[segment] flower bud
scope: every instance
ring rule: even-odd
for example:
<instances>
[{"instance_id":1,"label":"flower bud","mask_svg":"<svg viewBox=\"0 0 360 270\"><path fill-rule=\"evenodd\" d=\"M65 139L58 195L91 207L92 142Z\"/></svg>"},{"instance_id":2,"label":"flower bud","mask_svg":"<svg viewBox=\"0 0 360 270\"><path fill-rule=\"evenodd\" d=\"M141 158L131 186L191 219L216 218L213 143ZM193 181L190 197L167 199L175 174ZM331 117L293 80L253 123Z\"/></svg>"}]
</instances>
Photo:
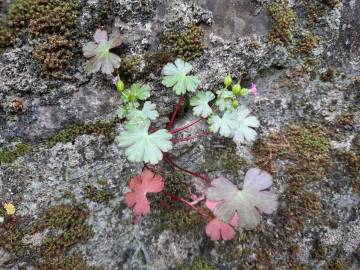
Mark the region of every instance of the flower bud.
<instances>
[{"instance_id":1,"label":"flower bud","mask_svg":"<svg viewBox=\"0 0 360 270\"><path fill-rule=\"evenodd\" d=\"M232 79L230 75L226 76L224 79L224 83L225 87L229 87L232 83Z\"/></svg>"},{"instance_id":2,"label":"flower bud","mask_svg":"<svg viewBox=\"0 0 360 270\"><path fill-rule=\"evenodd\" d=\"M125 87L125 85L123 81L119 79L116 83L116 87L117 91L122 92L124 91Z\"/></svg>"},{"instance_id":3,"label":"flower bud","mask_svg":"<svg viewBox=\"0 0 360 270\"><path fill-rule=\"evenodd\" d=\"M241 88L240 84L236 84L232 86L232 91L235 95L240 96L241 94Z\"/></svg>"},{"instance_id":4,"label":"flower bud","mask_svg":"<svg viewBox=\"0 0 360 270\"><path fill-rule=\"evenodd\" d=\"M237 108L239 105L239 103L235 98L232 102L232 104L233 108Z\"/></svg>"}]
</instances>

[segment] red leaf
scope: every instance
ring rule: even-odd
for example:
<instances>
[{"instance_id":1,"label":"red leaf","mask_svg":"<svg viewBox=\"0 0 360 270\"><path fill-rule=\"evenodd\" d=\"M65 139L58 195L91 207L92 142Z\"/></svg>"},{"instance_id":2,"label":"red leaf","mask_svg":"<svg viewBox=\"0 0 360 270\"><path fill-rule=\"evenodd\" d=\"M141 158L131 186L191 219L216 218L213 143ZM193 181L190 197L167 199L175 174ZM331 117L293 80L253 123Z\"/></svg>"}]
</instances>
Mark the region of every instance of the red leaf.
<instances>
[{"instance_id":1,"label":"red leaf","mask_svg":"<svg viewBox=\"0 0 360 270\"><path fill-rule=\"evenodd\" d=\"M235 235L235 231L234 230L231 226L227 224L222 222L216 218L211 221L210 221L206 227L206 235L211 238L210 239L215 241L223 239L224 240L229 240L233 239Z\"/></svg>"},{"instance_id":2,"label":"red leaf","mask_svg":"<svg viewBox=\"0 0 360 270\"><path fill-rule=\"evenodd\" d=\"M125 202L128 207L133 209L134 214L138 216L141 215L150 213L150 205L148 200L146 196L147 193L156 193L162 191L164 187L164 182L162 177L154 174L151 170L144 170L141 174L131 179L129 183L129 186L132 191L125 194Z\"/></svg>"}]
</instances>

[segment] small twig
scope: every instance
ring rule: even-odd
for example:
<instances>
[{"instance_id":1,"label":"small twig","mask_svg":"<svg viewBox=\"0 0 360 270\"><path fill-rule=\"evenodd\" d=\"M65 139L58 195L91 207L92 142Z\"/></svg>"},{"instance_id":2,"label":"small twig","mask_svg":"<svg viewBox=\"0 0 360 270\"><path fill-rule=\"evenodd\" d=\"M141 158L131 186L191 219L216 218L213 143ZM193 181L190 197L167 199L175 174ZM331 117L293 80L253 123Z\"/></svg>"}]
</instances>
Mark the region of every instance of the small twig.
<instances>
[{"instance_id":1,"label":"small twig","mask_svg":"<svg viewBox=\"0 0 360 270\"><path fill-rule=\"evenodd\" d=\"M168 155L164 153L164 159L170 166L179 170L185 172L194 176L201 179L208 185L211 181L208 177L200 175L200 174L191 171L181 167L174 162Z\"/></svg>"},{"instance_id":2,"label":"small twig","mask_svg":"<svg viewBox=\"0 0 360 270\"><path fill-rule=\"evenodd\" d=\"M175 143L181 142L188 141L198 138L206 136L210 134L209 132L202 132L197 134L196 134L193 136L185 138L177 139L173 139L171 140L174 144Z\"/></svg>"},{"instance_id":3,"label":"small twig","mask_svg":"<svg viewBox=\"0 0 360 270\"><path fill-rule=\"evenodd\" d=\"M173 126L176 116L180 109L181 104L183 101L184 97L182 96L180 96L179 100L177 102L175 110L168 125L167 124L167 129L169 129Z\"/></svg>"},{"instance_id":4,"label":"small twig","mask_svg":"<svg viewBox=\"0 0 360 270\"><path fill-rule=\"evenodd\" d=\"M209 219L208 215L207 215L200 210L200 209L193 205L189 202L182 198L166 192L163 192L164 194L165 195L172 199L172 200L181 202L186 205L192 209L197 213L206 219L209 220Z\"/></svg>"},{"instance_id":5,"label":"small twig","mask_svg":"<svg viewBox=\"0 0 360 270\"><path fill-rule=\"evenodd\" d=\"M204 118L200 118L184 126L170 131L170 133L174 134L184 130L191 127L192 126L203 120L204 120Z\"/></svg>"}]
</instances>

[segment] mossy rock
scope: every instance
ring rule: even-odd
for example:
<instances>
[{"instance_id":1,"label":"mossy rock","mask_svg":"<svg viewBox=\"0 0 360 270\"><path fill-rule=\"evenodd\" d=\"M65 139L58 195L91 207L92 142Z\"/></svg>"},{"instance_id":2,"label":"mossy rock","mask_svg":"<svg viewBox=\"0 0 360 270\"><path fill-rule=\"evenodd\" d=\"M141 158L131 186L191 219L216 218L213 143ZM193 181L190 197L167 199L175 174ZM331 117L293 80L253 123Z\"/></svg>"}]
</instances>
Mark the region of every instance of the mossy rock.
<instances>
[{"instance_id":1,"label":"mossy rock","mask_svg":"<svg viewBox=\"0 0 360 270\"><path fill-rule=\"evenodd\" d=\"M24 143L19 143L13 146L3 147L5 148L0 149L0 163L11 163L15 161L18 158L27 154L29 154L34 151L34 146Z\"/></svg>"},{"instance_id":2,"label":"mossy rock","mask_svg":"<svg viewBox=\"0 0 360 270\"><path fill-rule=\"evenodd\" d=\"M162 49L171 53L176 57L181 58L186 61L190 61L196 58L201 56L204 52L205 46L203 41L204 35L203 30L198 26L193 24L189 24L183 29L173 29L163 32L160 38L160 43Z\"/></svg>"},{"instance_id":3,"label":"mossy rock","mask_svg":"<svg viewBox=\"0 0 360 270\"><path fill-rule=\"evenodd\" d=\"M288 0L282 0L278 1L274 1L268 8L269 13L272 19L273 30L270 34L269 39L271 43L278 44L282 44L286 46L290 45L292 41L293 33L295 29L297 18L295 13L289 4Z\"/></svg>"}]
</instances>

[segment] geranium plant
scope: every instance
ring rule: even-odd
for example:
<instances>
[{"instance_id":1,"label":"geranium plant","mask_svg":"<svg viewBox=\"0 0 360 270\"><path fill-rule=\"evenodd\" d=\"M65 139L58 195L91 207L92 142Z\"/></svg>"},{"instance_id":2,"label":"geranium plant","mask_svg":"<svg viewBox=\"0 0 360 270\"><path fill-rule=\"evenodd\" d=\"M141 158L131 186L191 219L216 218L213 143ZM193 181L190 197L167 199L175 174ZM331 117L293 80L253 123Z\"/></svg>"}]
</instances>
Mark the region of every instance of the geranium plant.
<instances>
[{"instance_id":1,"label":"geranium plant","mask_svg":"<svg viewBox=\"0 0 360 270\"><path fill-rule=\"evenodd\" d=\"M121 103L117 112L119 118L124 119L123 130L116 139L119 145L125 149L125 154L130 162L143 162L143 170L139 175L131 179L129 183L130 191L125 194L125 204L134 211L134 220L138 221L141 216L150 213L151 207L146 193L155 193L162 192L166 183L162 177L154 172L155 166L161 162L167 163L170 167L201 179L207 185L200 196L191 195L194 201L191 202L171 194L164 194L169 198L183 203L207 220L208 224L205 229L206 235L213 240L229 240L235 237L235 230L250 229L258 225L261 219L260 213L270 214L277 209L277 200L276 195L267 190L272 184L272 180L269 174L257 168L250 169L246 174L242 191L224 177L213 179L181 167L173 159L170 152L177 143L211 135L232 138L235 143L240 144L254 141L257 134L255 130L260 124L255 116L250 115L250 111L245 105L240 105L242 97L250 94L257 95L256 85L252 84L250 89L241 87L240 83L233 83L231 76L224 77L224 86L216 91L200 91L201 79L192 73L193 66L179 58L173 63L169 63L164 66L162 72L163 76L161 82L164 86L174 91L178 98L174 111L167 125L161 128L153 128L160 114L157 110L156 105L148 100L151 95L151 90L148 85L134 84L128 88L114 71L113 83L121 94ZM179 128L173 128L177 116L184 101L185 96L190 96L190 103L193 113L197 118L193 121ZM209 129L183 138L177 136L182 132L199 123L206 121ZM105 34L98 32L95 36L95 41L102 43L107 39ZM210 211L205 212L200 209L207 207ZM95 47L94 43L86 47Z\"/></svg>"}]
</instances>

